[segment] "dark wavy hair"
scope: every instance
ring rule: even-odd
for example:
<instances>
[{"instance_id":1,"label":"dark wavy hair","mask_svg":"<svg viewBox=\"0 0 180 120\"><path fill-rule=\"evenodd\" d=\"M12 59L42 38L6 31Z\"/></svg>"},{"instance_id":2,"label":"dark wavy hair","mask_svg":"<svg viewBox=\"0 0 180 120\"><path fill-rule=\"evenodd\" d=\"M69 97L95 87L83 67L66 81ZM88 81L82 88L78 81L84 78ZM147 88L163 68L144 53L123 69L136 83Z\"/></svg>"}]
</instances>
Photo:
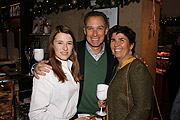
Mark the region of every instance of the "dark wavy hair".
<instances>
[{"instance_id":1,"label":"dark wavy hair","mask_svg":"<svg viewBox=\"0 0 180 120\"><path fill-rule=\"evenodd\" d=\"M126 26L114 25L116 26L113 26L110 30L109 28L108 35L108 41L111 42L111 38L113 33L119 34L120 33L124 34L129 40L130 45L134 43L134 46L132 50L132 54L134 54L135 50L135 45L136 33L130 28Z\"/></svg>"},{"instance_id":2,"label":"dark wavy hair","mask_svg":"<svg viewBox=\"0 0 180 120\"><path fill-rule=\"evenodd\" d=\"M59 81L65 82L67 80L66 76L63 71L62 68L61 62L60 61L56 59L56 56L53 43L55 38L58 33L63 33L68 34L72 37L73 41L73 47L72 54L69 59L71 59L71 60L73 63L71 71L73 77L76 82L80 82L78 81L82 79L81 78L79 70L79 64L77 58L77 47L76 40L73 34L73 33L70 28L64 25L58 25L51 33L49 39L49 61L50 61L49 63L52 67L52 69L55 75L58 77Z\"/></svg>"}]
</instances>

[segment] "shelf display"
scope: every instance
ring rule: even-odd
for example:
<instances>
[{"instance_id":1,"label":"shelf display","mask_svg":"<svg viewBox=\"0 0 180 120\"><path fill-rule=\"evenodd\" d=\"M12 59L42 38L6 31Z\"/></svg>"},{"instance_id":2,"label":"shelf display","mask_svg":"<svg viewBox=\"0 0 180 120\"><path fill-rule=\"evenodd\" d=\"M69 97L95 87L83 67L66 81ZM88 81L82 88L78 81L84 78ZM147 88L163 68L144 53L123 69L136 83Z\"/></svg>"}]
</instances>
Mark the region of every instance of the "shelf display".
<instances>
[{"instance_id":1,"label":"shelf display","mask_svg":"<svg viewBox=\"0 0 180 120\"><path fill-rule=\"evenodd\" d=\"M20 27L20 3L15 3L13 4L9 4L5 6L2 6L1 9L1 28L9 28L7 29L14 27Z\"/></svg>"},{"instance_id":2,"label":"shelf display","mask_svg":"<svg viewBox=\"0 0 180 120\"><path fill-rule=\"evenodd\" d=\"M156 73L165 73L167 69L169 64L169 60L170 54L169 50L159 50L157 53L157 60Z\"/></svg>"},{"instance_id":3,"label":"shelf display","mask_svg":"<svg viewBox=\"0 0 180 120\"><path fill-rule=\"evenodd\" d=\"M28 113L29 113L30 103L25 103L20 105L19 106L19 120L29 120Z\"/></svg>"},{"instance_id":4,"label":"shelf display","mask_svg":"<svg viewBox=\"0 0 180 120\"><path fill-rule=\"evenodd\" d=\"M14 113L13 98L13 83L10 79L9 81L6 77L0 77L0 119L11 120L13 120Z\"/></svg>"},{"instance_id":5,"label":"shelf display","mask_svg":"<svg viewBox=\"0 0 180 120\"><path fill-rule=\"evenodd\" d=\"M28 77L20 74L14 75L9 76L11 75L2 74L1 72L0 81L0 120L29 120L28 116L30 103L30 99L32 90L32 77Z\"/></svg>"},{"instance_id":6,"label":"shelf display","mask_svg":"<svg viewBox=\"0 0 180 120\"><path fill-rule=\"evenodd\" d=\"M20 16L20 3L18 3L10 5L9 16L12 17L16 16Z\"/></svg>"},{"instance_id":7,"label":"shelf display","mask_svg":"<svg viewBox=\"0 0 180 120\"><path fill-rule=\"evenodd\" d=\"M165 46L169 45L173 45L177 40L177 39L180 34L180 29L179 18L176 20L177 19L173 19L178 22L178 24L174 24L172 21L172 23L170 22L167 24L164 23L168 22L166 21L165 20L163 25L162 22L160 25L159 38L158 42L160 42L157 44ZM172 18L169 18L169 20L172 20Z\"/></svg>"},{"instance_id":8,"label":"shelf display","mask_svg":"<svg viewBox=\"0 0 180 120\"><path fill-rule=\"evenodd\" d=\"M32 33L35 34L49 34L51 31L51 20L47 19L44 15L43 17L36 17L34 21L33 19L33 28Z\"/></svg>"}]
</instances>

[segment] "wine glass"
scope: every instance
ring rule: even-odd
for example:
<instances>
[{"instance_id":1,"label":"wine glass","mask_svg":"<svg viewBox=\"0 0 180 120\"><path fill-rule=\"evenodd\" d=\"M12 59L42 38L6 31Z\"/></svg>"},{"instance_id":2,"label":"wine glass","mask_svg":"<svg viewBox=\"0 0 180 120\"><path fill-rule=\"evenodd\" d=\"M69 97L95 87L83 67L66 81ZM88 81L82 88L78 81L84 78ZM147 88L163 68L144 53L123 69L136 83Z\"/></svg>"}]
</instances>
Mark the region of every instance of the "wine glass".
<instances>
[{"instance_id":1,"label":"wine glass","mask_svg":"<svg viewBox=\"0 0 180 120\"><path fill-rule=\"evenodd\" d=\"M99 100L103 101L107 99L107 91L109 86L105 84L98 84L97 87L97 96ZM102 106L100 110L100 111L95 112L100 116L105 116L106 114L106 112L102 111Z\"/></svg>"},{"instance_id":2,"label":"wine glass","mask_svg":"<svg viewBox=\"0 0 180 120\"><path fill-rule=\"evenodd\" d=\"M43 60L44 56L44 49L35 49L33 50L34 58L35 60L39 62L39 61Z\"/></svg>"},{"instance_id":3,"label":"wine glass","mask_svg":"<svg viewBox=\"0 0 180 120\"><path fill-rule=\"evenodd\" d=\"M32 57L32 53L31 48L28 48L28 50L25 50L25 55L28 61L29 67L29 70L30 68L31 66L30 67ZM26 75L31 76L31 74L30 70L28 71L30 72Z\"/></svg>"}]
</instances>

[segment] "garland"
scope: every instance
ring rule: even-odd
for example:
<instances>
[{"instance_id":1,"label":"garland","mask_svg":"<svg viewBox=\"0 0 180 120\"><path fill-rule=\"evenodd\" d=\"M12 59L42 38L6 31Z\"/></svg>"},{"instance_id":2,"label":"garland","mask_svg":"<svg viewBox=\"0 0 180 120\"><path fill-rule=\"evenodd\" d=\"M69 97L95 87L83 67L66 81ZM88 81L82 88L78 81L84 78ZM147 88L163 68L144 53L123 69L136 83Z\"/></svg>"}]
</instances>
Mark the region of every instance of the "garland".
<instances>
[{"instance_id":1,"label":"garland","mask_svg":"<svg viewBox=\"0 0 180 120\"><path fill-rule=\"evenodd\" d=\"M83 9L87 9L88 7L92 9L97 8L109 8L116 7L120 5L122 9L124 6L128 6L130 3L134 3L134 2L138 3L141 1L139 0L43 0L45 1L40 2L42 1L37 2L34 6L35 7L29 10L36 16L40 16L46 14L50 14L54 12L57 14L58 14L60 10L61 12L76 9L78 10Z\"/></svg>"}]
</instances>

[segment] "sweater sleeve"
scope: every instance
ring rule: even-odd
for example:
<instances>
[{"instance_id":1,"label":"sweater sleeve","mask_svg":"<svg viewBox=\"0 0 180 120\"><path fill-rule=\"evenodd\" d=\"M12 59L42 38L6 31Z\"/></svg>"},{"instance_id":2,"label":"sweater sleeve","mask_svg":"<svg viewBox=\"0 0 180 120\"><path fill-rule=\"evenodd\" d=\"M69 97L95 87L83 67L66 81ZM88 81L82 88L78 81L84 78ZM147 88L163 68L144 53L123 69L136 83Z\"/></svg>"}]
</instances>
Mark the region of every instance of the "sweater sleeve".
<instances>
[{"instance_id":1,"label":"sweater sleeve","mask_svg":"<svg viewBox=\"0 0 180 120\"><path fill-rule=\"evenodd\" d=\"M133 105L129 114L127 115L126 120L148 120L151 114L152 108L153 93L152 89L153 81L151 76L147 68L144 64L140 62L141 63L135 64L132 63L131 67L129 71L129 84L131 91L134 105Z\"/></svg>"},{"instance_id":2,"label":"sweater sleeve","mask_svg":"<svg viewBox=\"0 0 180 120\"><path fill-rule=\"evenodd\" d=\"M67 119L57 118L57 117L53 115L47 110L50 103L50 100L53 94L53 87L54 87L52 83L49 81L52 81L51 76L47 74L46 76L40 76L40 79L33 78L33 89L31 98L30 109L29 116L30 120L69 120Z\"/></svg>"}]
</instances>

